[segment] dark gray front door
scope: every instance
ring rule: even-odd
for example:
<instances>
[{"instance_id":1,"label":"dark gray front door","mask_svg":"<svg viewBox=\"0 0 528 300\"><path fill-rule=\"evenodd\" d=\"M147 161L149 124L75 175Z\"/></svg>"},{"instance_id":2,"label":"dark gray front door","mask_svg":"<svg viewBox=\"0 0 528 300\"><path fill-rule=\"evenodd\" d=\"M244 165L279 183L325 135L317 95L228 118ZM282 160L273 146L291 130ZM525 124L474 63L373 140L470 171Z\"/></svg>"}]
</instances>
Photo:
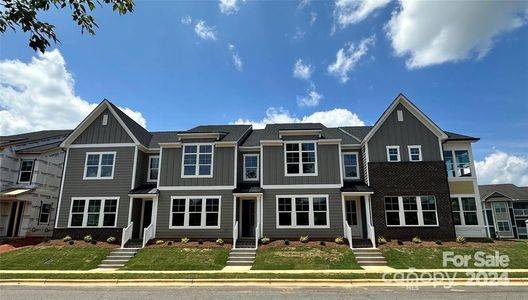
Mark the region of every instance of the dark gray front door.
<instances>
[{"instance_id":1,"label":"dark gray front door","mask_svg":"<svg viewBox=\"0 0 528 300\"><path fill-rule=\"evenodd\" d=\"M242 210L241 208L242 214L241 218L242 232L242 237L254 237L255 235L255 200L243 200L242 203Z\"/></svg>"}]
</instances>

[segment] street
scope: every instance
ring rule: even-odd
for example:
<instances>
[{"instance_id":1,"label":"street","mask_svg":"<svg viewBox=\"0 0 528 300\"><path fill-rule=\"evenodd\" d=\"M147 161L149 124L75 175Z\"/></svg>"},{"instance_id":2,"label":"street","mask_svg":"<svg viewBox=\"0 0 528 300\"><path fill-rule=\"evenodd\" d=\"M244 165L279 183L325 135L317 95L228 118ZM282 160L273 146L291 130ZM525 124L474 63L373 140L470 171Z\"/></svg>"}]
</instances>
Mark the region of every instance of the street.
<instances>
[{"instance_id":1,"label":"street","mask_svg":"<svg viewBox=\"0 0 528 300\"><path fill-rule=\"evenodd\" d=\"M455 299L525 299L528 294L528 287L462 287L458 286L450 289L426 287L421 287L417 290L409 290L405 288L383 287L358 287L336 288L298 287L293 288L281 287L107 287L51 286L0 286L0 300L23 299L51 299L55 300L68 299L123 299L130 300L139 299L143 300L150 299L198 299L202 300L241 299L257 298L262 299L282 299L286 297L290 300L297 299L389 299L440 299L444 300Z\"/></svg>"}]
</instances>

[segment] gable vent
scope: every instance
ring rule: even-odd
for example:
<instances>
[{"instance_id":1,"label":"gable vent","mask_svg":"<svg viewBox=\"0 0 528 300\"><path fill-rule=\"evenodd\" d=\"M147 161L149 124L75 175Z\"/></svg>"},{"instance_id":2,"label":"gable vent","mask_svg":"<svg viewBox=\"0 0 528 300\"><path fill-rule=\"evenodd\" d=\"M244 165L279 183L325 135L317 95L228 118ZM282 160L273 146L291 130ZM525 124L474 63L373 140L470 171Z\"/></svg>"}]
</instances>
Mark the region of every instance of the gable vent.
<instances>
[{"instance_id":1,"label":"gable vent","mask_svg":"<svg viewBox=\"0 0 528 300\"><path fill-rule=\"evenodd\" d=\"M397 118L399 122L403 122L403 111L401 110L397 110Z\"/></svg>"},{"instance_id":2,"label":"gable vent","mask_svg":"<svg viewBox=\"0 0 528 300\"><path fill-rule=\"evenodd\" d=\"M103 115L102 125L105 126L108 124L108 114L104 114L106 115Z\"/></svg>"}]
</instances>

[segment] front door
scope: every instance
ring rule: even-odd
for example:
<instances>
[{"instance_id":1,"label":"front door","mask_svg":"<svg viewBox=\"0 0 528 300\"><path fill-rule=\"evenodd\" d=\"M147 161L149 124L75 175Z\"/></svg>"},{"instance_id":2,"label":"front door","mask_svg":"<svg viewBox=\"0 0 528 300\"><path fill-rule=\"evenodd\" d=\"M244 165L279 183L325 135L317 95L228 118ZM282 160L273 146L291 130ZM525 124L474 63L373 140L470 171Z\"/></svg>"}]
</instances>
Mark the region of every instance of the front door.
<instances>
[{"instance_id":1,"label":"front door","mask_svg":"<svg viewBox=\"0 0 528 300\"><path fill-rule=\"evenodd\" d=\"M242 213L241 217L242 237L254 237L255 235L255 200L242 200L241 203L242 207L241 212Z\"/></svg>"},{"instance_id":2,"label":"front door","mask_svg":"<svg viewBox=\"0 0 528 300\"><path fill-rule=\"evenodd\" d=\"M353 237L362 238L363 236L361 218L360 201L358 198L353 200L345 200L346 221L347 221L351 228L352 234Z\"/></svg>"},{"instance_id":3,"label":"front door","mask_svg":"<svg viewBox=\"0 0 528 300\"><path fill-rule=\"evenodd\" d=\"M22 201L13 201L11 207L9 220L7 234L8 237L15 237L19 235L20 227L22 220L24 208L24 202Z\"/></svg>"},{"instance_id":4,"label":"front door","mask_svg":"<svg viewBox=\"0 0 528 300\"><path fill-rule=\"evenodd\" d=\"M493 209L495 221L495 229L496 233L499 238L512 238L514 237L510 219L508 204L507 202L492 202Z\"/></svg>"}]
</instances>

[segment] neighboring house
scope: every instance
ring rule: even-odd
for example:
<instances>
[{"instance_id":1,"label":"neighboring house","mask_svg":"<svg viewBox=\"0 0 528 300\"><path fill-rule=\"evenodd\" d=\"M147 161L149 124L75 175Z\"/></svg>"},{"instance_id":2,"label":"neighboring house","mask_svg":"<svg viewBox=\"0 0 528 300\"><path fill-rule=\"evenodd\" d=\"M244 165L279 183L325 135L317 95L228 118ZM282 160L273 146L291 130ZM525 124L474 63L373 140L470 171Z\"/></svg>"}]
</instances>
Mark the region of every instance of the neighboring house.
<instances>
[{"instance_id":1,"label":"neighboring house","mask_svg":"<svg viewBox=\"0 0 528 300\"><path fill-rule=\"evenodd\" d=\"M483 201L486 213L486 223L491 237L506 239L514 238L519 239L528 239L527 229L528 211L528 187L521 187L511 184L493 184L491 185L480 185L479 188L482 201Z\"/></svg>"},{"instance_id":2,"label":"neighboring house","mask_svg":"<svg viewBox=\"0 0 528 300\"><path fill-rule=\"evenodd\" d=\"M199 126L186 131L148 132L106 99L81 123L63 143L67 155L55 235L58 239L68 234L77 239L89 234L98 239L114 236L123 240L161 238L222 239L254 243L258 237L297 239L303 234L315 239L333 239L337 236L349 237L357 247L372 247L378 235L390 239L410 239L416 235L424 239L453 240L457 234L473 237L485 237L486 233L471 153L471 143L479 139L443 131L403 95L399 95L381 116L374 126L330 128L318 123L304 124L269 124L263 129L254 129L249 125L229 125ZM459 203L454 220L451 197Z\"/></svg>"},{"instance_id":3,"label":"neighboring house","mask_svg":"<svg viewBox=\"0 0 528 300\"><path fill-rule=\"evenodd\" d=\"M0 136L0 237L30 237L51 236L53 230L64 160L64 152L59 146L66 136L70 134L72 130L50 130L7 136Z\"/></svg>"}]
</instances>

